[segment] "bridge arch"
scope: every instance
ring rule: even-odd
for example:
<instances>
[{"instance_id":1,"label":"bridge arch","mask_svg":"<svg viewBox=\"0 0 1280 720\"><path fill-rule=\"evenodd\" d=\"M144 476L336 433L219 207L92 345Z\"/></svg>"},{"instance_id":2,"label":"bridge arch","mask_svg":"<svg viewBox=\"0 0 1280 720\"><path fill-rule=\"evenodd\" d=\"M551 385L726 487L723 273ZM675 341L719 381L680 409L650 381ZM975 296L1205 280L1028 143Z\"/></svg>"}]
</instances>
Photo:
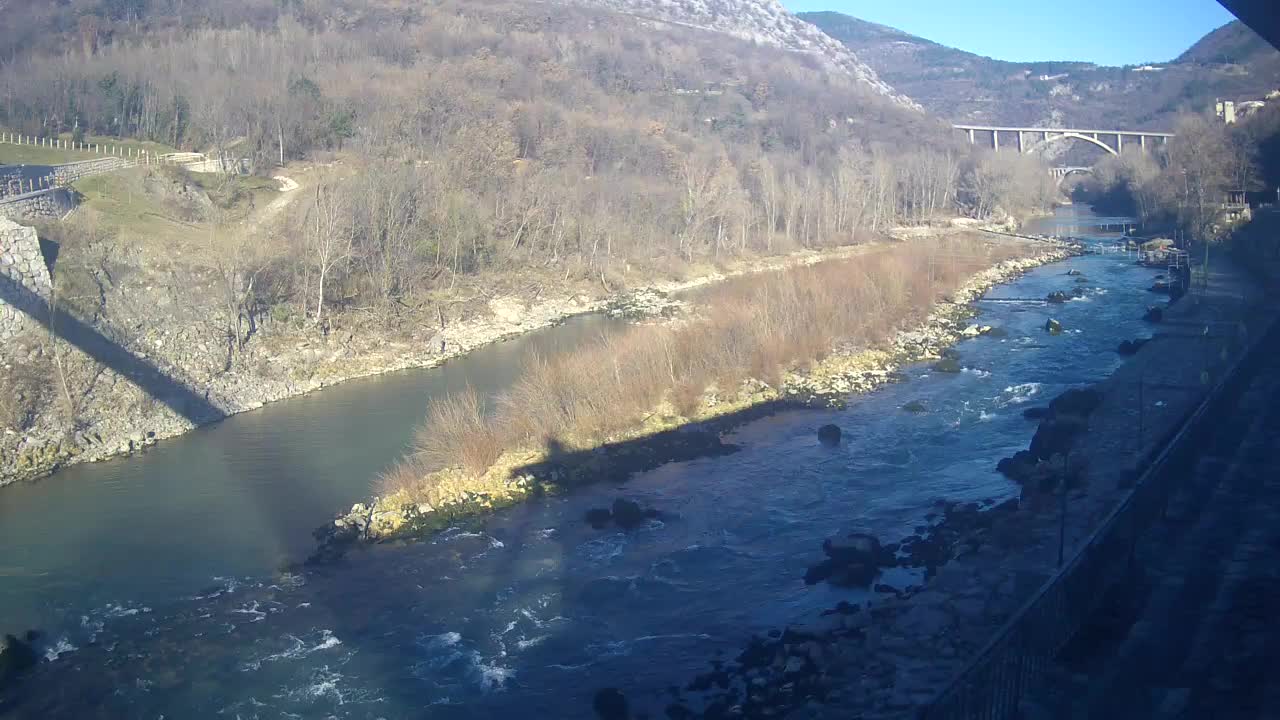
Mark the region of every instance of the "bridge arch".
<instances>
[{"instance_id":1,"label":"bridge arch","mask_svg":"<svg viewBox=\"0 0 1280 720\"><path fill-rule=\"evenodd\" d=\"M1111 155L1116 156L1120 154L1118 150L1103 142L1094 137L1075 132L1064 132L1060 134L1054 134L1032 146L1028 152L1033 153L1042 150L1050 144L1057 141L1068 139L1072 139L1081 140L1095 145L1101 148Z\"/></svg>"},{"instance_id":2,"label":"bridge arch","mask_svg":"<svg viewBox=\"0 0 1280 720\"><path fill-rule=\"evenodd\" d=\"M1053 168L1051 172L1056 179L1057 187L1062 188L1066 182L1067 178L1075 174L1090 175L1094 174L1093 168L1089 167L1066 167L1064 168Z\"/></svg>"}]
</instances>

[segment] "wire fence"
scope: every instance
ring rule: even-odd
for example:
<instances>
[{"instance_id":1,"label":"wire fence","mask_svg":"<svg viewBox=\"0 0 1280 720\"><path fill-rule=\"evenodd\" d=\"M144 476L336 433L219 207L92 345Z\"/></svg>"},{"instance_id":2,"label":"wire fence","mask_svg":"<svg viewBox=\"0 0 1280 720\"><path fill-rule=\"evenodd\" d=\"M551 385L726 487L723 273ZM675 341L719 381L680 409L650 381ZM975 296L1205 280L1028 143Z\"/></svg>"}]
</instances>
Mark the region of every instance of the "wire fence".
<instances>
[{"instance_id":1,"label":"wire fence","mask_svg":"<svg viewBox=\"0 0 1280 720\"><path fill-rule=\"evenodd\" d=\"M1067 642L1073 638L1107 595L1129 573L1137 540L1162 514L1172 492L1193 465L1200 440L1211 430L1216 412L1229 405L1250 380L1252 371L1270 349L1262 344L1274 342L1276 324L1273 320L1232 363L1191 416L1166 436L1132 490L1082 546L996 634L946 688L917 713L920 720L967 720L973 718L992 720L1018 717L1018 704L1028 689L1036 686Z\"/></svg>"}]
</instances>

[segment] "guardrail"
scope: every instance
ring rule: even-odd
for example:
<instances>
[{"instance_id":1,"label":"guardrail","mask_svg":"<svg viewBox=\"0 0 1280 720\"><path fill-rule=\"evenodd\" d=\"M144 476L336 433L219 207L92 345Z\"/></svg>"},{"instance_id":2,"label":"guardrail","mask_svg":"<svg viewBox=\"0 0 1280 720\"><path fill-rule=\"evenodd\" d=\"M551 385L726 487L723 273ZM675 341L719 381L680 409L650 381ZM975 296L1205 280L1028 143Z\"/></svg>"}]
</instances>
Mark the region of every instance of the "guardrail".
<instances>
[{"instance_id":1,"label":"guardrail","mask_svg":"<svg viewBox=\"0 0 1280 720\"><path fill-rule=\"evenodd\" d=\"M1236 360L1187 420L1171 431L1130 492L1086 541L1080 550L1028 600L936 698L917 713L920 720L1000 719L1017 717L1019 701L1027 689L1034 686L1067 642L1073 638L1111 590L1128 572L1137 540L1163 512L1175 483L1190 470L1197 449L1195 439L1207 432L1211 414L1241 390L1250 378L1249 372L1263 356L1260 346L1275 339L1277 322L1273 319Z\"/></svg>"}]
</instances>

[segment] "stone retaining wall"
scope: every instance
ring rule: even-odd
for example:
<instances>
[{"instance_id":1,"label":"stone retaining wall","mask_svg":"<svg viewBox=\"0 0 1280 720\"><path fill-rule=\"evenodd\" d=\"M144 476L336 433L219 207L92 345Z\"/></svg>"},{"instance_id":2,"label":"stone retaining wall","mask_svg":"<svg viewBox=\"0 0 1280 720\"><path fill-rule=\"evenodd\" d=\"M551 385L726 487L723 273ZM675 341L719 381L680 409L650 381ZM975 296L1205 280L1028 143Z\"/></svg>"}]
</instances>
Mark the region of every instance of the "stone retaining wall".
<instances>
[{"instance_id":1,"label":"stone retaining wall","mask_svg":"<svg viewBox=\"0 0 1280 720\"><path fill-rule=\"evenodd\" d=\"M0 291L11 290L14 284L28 291L47 303L51 298L52 288L51 277L40 249L38 237L34 228L23 226L0 216ZM4 292L0 297L0 342L5 342L35 323L27 315L30 303L14 298L10 292Z\"/></svg>"},{"instance_id":2,"label":"stone retaining wall","mask_svg":"<svg viewBox=\"0 0 1280 720\"><path fill-rule=\"evenodd\" d=\"M31 218L56 218L64 215L75 207L75 201L71 191L63 186L6 198L0 200L0 217L15 220Z\"/></svg>"}]
</instances>

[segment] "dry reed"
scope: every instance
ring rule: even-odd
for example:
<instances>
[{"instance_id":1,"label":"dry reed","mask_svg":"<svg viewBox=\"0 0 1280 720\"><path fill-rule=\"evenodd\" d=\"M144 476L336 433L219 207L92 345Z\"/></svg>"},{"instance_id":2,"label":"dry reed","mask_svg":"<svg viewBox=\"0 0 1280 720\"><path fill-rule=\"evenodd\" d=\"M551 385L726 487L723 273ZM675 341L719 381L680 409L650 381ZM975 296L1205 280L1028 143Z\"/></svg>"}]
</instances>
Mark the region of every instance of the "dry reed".
<instances>
[{"instance_id":1,"label":"dry reed","mask_svg":"<svg viewBox=\"0 0 1280 720\"><path fill-rule=\"evenodd\" d=\"M480 398L471 389L433 404L418 437L418 453L384 478L385 491L416 488L428 467L455 466L480 476L506 450L559 444L566 447L584 447L636 429L667 400L672 410L687 418L697 415L708 389L731 398L749 377L778 387L787 371L810 366L837 348L864 349L888 341L896 330L920 324L942 293L955 289L970 274L1021 253L964 237L953 240L893 245L855 258L740 278L704 291L695 300L696 318L680 325L634 327L600 337L578 351L555 359L531 357L514 385L495 400L493 412L486 414Z\"/></svg>"}]
</instances>

